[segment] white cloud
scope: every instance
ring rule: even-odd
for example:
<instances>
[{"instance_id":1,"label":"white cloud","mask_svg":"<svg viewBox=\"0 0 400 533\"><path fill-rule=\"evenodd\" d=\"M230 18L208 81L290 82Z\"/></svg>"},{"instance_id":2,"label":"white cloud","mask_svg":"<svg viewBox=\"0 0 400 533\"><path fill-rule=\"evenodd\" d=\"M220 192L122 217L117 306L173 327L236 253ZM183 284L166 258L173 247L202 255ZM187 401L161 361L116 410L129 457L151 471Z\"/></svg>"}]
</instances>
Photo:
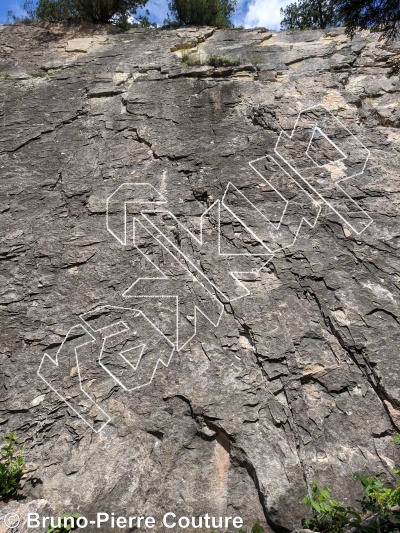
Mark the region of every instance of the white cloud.
<instances>
[{"instance_id":1,"label":"white cloud","mask_svg":"<svg viewBox=\"0 0 400 533\"><path fill-rule=\"evenodd\" d=\"M142 8L138 10L138 15L144 15L146 10L149 10L150 14L149 18L151 22L155 22L159 25L162 25L168 13L168 9L166 0L149 0L146 5Z\"/></svg>"},{"instance_id":2,"label":"white cloud","mask_svg":"<svg viewBox=\"0 0 400 533\"><path fill-rule=\"evenodd\" d=\"M279 11L294 0L250 0L243 20L243 24L246 28L259 27L265 27L269 29L278 30L280 29L280 22L282 17Z\"/></svg>"}]
</instances>

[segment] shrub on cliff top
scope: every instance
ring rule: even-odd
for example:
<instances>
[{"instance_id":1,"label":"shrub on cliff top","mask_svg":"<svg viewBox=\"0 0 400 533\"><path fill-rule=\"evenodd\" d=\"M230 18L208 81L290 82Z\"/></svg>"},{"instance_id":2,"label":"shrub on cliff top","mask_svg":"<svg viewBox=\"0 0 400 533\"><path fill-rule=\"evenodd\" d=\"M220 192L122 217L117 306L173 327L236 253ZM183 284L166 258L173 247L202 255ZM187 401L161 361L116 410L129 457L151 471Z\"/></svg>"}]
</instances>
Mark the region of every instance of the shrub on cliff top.
<instances>
[{"instance_id":1,"label":"shrub on cliff top","mask_svg":"<svg viewBox=\"0 0 400 533\"><path fill-rule=\"evenodd\" d=\"M337 25L339 21L339 15L336 2L332 0L300 0L290 4L285 8L280 10L283 17L281 24L282 29L296 29L300 30L311 29L323 29Z\"/></svg>"},{"instance_id":2,"label":"shrub on cliff top","mask_svg":"<svg viewBox=\"0 0 400 533\"><path fill-rule=\"evenodd\" d=\"M215 26L220 28L233 26L230 17L235 11L237 0L172 0L168 6L172 16L172 20L165 21L173 24L184 25L188 24L202 26Z\"/></svg>"},{"instance_id":3,"label":"shrub on cliff top","mask_svg":"<svg viewBox=\"0 0 400 533\"><path fill-rule=\"evenodd\" d=\"M26 0L23 6L28 15L32 20L58 22L78 23L87 22L98 24L117 23L120 25L126 25L129 18L135 15L138 8L144 6L148 0L39 0L35 6L33 0Z\"/></svg>"},{"instance_id":4,"label":"shrub on cliff top","mask_svg":"<svg viewBox=\"0 0 400 533\"><path fill-rule=\"evenodd\" d=\"M283 17L281 24L282 29L321 29L344 24L347 33L353 36L357 28L368 29L383 32L384 37L389 40L394 39L400 35L400 0L297 0L280 10Z\"/></svg>"}]
</instances>

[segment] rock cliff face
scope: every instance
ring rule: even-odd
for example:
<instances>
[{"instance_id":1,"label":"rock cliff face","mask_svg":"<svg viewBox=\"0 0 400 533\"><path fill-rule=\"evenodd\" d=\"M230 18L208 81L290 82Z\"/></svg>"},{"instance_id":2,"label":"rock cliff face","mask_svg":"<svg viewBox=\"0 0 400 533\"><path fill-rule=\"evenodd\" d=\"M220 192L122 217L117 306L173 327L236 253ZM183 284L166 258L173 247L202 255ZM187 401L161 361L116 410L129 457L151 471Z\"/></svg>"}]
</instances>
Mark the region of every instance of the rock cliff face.
<instances>
[{"instance_id":1,"label":"rock cliff face","mask_svg":"<svg viewBox=\"0 0 400 533\"><path fill-rule=\"evenodd\" d=\"M390 472L396 459L391 437L400 428L399 292L400 86L398 77L387 77L400 45L386 46L377 34L361 33L350 41L341 29L289 33L238 29L131 30L124 34L85 33L56 26L0 26L1 104L0 166L2 259L1 318L2 376L0 415L2 433L16 428L25 444L29 467L22 493L29 499L46 498L57 513L78 511L89 516L98 511L158 517L169 511L179 515L243 516L246 528L258 521L270 531L287 531L298 527L305 510L300 502L314 480L333 488L336 498L359 497L351 476L354 471ZM210 54L242 59L239 66L213 67L206 64ZM198 53L204 64L185 67L180 58L186 48Z\"/></svg>"}]
</instances>

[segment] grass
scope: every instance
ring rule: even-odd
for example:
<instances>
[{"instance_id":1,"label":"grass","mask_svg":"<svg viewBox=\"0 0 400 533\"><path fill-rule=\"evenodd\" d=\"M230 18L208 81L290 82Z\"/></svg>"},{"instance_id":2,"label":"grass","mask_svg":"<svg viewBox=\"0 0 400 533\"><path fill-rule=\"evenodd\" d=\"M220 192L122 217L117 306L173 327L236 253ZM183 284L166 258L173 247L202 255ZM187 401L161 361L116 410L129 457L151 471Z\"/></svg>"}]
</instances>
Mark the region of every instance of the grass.
<instances>
[{"instance_id":1,"label":"grass","mask_svg":"<svg viewBox=\"0 0 400 533\"><path fill-rule=\"evenodd\" d=\"M183 63L188 66L195 66L204 65L205 63L201 60L200 55L199 53L185 49L181 51L181 58Z\"/></svg>"},{"instance_id":2,"label":"grass","mask_svg":"<svg viewBox=\"0 0 400 533\"><path fill-rule=\"evenodd\" d=\"M231 58L227 56L217 55L210 55L207 59L207 64L211 66L218 67L220 67L237 66L241 64L241 59L239 58Z\"/></svg>"},{"instance_id":3,"label":"grass","mask_svg":"<svg viewBox=\"0 0 400 533\"><path fill-rule=\"evenodd\" d=\"M249 58L249 59L251 63L257 70L258 71L263 63L263 58L261 54L256 52L254 52Z\"/></svg>"},{"instance_id":4,"label":"grass","mask_svg":"<svg viewBox=\"0 0 400 533\"><path fill-rule=\"evenodd\" d=\"M232 58L227 56L219 55L211 55L206 58L202 60L199 53L194 51L186 50L182 50L181 58L183 63L187 66L197 66L206 65L216 67L222 67L237 66L241 64L241 58Z\"/></svg>"},{"instance_id":5,"label":"grass","mask_svg":"<svg viewBox=\"0 0 400 533\"><path fill-rule=\"evenodd\" d=\"M28 75L29 75L33 77L45 77L47 74L43 72L32 70L33 71L28 71Z\"/></svg>"}]
</instances>

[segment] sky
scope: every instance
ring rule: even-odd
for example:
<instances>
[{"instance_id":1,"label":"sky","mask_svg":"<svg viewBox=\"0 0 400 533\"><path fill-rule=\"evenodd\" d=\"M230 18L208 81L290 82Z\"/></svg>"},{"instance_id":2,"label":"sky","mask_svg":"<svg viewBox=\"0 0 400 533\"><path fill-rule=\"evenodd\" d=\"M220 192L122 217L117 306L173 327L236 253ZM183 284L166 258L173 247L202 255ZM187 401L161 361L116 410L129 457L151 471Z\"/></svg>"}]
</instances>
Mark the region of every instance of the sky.
<instances>
[{"instance_id":1,"label":"sky","mask_svg":"<svg viewBox=\"0 0 400 533\"><path fill-rule=\"evenodd\" d=\"M246 28L256 27L260 26L275 30L279 30L280 24L280 8L285 6L294 0L238 0L237 10L232 18L235 26L243 26ZM146 7L150 12L150 20L155 22L159 25L162 25L168 13L168 0L148 0ZM23 16L24 13L22 7L23 0L0 0L0 23L5 23L7 18L7 11L12 10L16 16Z\"/></svg>"}]
</instances>

